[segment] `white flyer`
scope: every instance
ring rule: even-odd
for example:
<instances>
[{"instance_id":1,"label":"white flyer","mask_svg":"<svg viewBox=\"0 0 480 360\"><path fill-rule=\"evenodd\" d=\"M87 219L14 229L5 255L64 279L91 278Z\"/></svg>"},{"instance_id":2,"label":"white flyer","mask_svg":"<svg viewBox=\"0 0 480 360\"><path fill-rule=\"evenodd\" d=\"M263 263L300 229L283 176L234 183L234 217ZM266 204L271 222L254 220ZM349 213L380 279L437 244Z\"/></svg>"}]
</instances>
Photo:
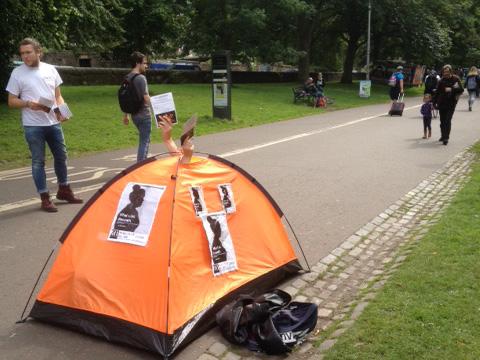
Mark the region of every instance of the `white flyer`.
<instances>
[{"instance_id":1,"label":"white flyer","mask_svg":"<svg viewBox=\"0 0 480 360\"><path fill-rule=\"evenodd\" d=\"M203 190L201 186L191 186L189 189L193 206L196 216L199 217L207 214L208 212L204 199Z\"/></svg>"},{"instance_id":2,"label":"white flyer","mask_svg":"<svg viewBox=\"0 0 480 360\"><path fill-rule=\"evenodd\" d=\"M112 219L112 223L107 240L141 246L146 246L149 238L151 229L155 218L159 202L167 186L162 186L137 183L128 183L124 189L120 198L114 218Z\"/></svg>"},{"instance_id":3,"label":"white flyer","mask_svg":"<svg viewBox=\"0 0 480 360\"><path fill-rule=\"evenodd\" d=\"M38 103L49 108L50 109L54 106L55 102L55 100L54 99L50 99L42 97L41 96L38 100Z\"/></svg>"},{"instance_id":4,"label":"white flyer","mask_svg":"<svg viewBox=\"0 0 480 360\"><path fill-rule=\"evenodd\" d=\"M222 205L226 213L229 214L235 213L236 209L233 193L232 189L231 184L219 184L218 187L219 194L221 199Z\"/></svg>"},{"instance_id":5,"label":"white flyer","mask_svg":"<svg viewBox=\"0 0 480 360\"><path fill-rule=\"evenodd\" d=\"M160 116L164 116L169 118L172 124L176 124L178 122L177 117L176 110L174 102L172 93L171 92L153 96L150 98L153 111L156 122L156 126L159 127L159 123L162 121Z\"/></svg>"},{"instance_id":6,"label":"white flyer","mask_svg":"<svg viewBox=\"0 0 480 360\"><path fill-rule=\"evenodd\" d=\"M64 103L55 108L54 111L56 114L59 113L61 114L63 118L68 119L70 119L73 115L68 106L66 103Z\"/></svg>"},{"instance_id":7,"label":"white flyer","mask_svg":"<svg viewBox=\"0 0 480 360\"><path fill-rule=\"evenodd\" d=\"M203 225L208 241L211 259L212 272L214 276L219 276L223 274L237 270L236 256L231 236L228 227L226 213L224 212L219 212L215 213L207 214L201 217Z\"/></svg>"}]
</instances>

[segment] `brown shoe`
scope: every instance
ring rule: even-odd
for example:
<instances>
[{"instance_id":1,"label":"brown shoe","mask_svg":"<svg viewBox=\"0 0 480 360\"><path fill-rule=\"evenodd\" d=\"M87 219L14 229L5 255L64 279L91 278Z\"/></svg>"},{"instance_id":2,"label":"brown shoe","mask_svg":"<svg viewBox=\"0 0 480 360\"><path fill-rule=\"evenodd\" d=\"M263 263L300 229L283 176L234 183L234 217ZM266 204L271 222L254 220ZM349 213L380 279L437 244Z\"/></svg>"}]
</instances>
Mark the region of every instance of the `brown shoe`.
<instances>
[{"instance_id":1,"label":"brown shoe","mask_svg":"<svg viewBox=\"0 0 480 360\"><path fill-rule=\"evenodd\" d=\"M40 194L41 200L41 210L48 212L57 212L58 210L55 206L50 199L50 194L47 192L45 192Z\"/></svg>"},{"instance_id":2,"label":"brown shoe","mask_svg":"<svg viewBox=\"0 0 480 360\"><path fill-rule=\"evenodd\" d=\"M58 200L62 200L75 204L83 203L83 200L75 197L69 185L59 185L59 188L56 197Z\"/></svg>"}]
</instances>

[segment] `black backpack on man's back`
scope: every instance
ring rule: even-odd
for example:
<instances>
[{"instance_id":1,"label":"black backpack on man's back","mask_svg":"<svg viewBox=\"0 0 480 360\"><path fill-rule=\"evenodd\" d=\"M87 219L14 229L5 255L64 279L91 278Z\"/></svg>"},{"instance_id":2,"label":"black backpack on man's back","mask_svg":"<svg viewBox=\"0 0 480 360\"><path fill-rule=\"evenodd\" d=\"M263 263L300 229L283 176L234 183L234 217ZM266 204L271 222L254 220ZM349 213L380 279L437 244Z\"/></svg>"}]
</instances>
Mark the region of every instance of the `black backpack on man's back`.
<instances>
[{"instance_id":1,"label":"black backpack on man's back","mask_svg":"<svg viewBox=\"0 0 480 360\"><path fill-rule=\"evenodd\" d=\"M140 95L136 89L133 84L134 79L139 75L138 73L133 75L130 79L126 76L118 91L118 99L121 110L125 113L132 114L136 114L140 110L142 105L144 101L143 96Z\"/></svg>"}]
</instances>

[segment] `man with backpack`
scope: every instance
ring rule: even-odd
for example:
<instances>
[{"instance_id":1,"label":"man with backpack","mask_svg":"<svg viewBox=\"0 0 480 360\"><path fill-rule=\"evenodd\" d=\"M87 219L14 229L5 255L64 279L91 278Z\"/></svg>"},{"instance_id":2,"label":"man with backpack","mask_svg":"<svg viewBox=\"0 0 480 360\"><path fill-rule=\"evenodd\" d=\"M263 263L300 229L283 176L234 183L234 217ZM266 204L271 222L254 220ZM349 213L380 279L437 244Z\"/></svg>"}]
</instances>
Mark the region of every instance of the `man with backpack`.
<instances>
[{"instance_id":1,"label":"man with backpack","mask_svg":"<svg viewBox=\"0 0 480 360\"><path fill-rule=\"evenodd\" d=\"M147 81L145 74L148 63L145 55L137 51L132 53L131 58L131 62L132 70L126 77L119 90L118 95L119 103L121 108L124 113L123 122L125 125L129 125L129 114L139 133L139 143L137 155L137 161L141 161L147 158L149 149L151 129L151 121L150 100Z\"/></svg>"},{"instance_id":2,"label":"man with backpack","mask_svg":"<svg viewBox=\"0 0 480 360\"><path fill-rule=\"evenodd\" d=\"M393 102L397 101L400 95L404 93L404 82L403 67L399 65L396 69L397 71L393 73L390 77L388 81L388 85L390 86L390 97Z\"/></svg>"}]
</instances>

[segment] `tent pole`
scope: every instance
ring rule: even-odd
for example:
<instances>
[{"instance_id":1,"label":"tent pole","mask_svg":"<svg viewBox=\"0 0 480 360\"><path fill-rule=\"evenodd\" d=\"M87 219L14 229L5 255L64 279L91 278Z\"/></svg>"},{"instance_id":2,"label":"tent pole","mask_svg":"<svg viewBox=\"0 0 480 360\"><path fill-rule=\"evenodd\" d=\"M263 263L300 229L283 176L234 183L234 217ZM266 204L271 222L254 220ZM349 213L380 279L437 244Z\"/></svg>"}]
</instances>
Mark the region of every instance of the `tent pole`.
<instances>
[{"instance_id":1,"label":"tent pole","mask_svg":"<svg viewBox=\"0 0 480 360\"><path fill-rule=\"evenodd\" d=\"M28 317L24 317L26 311L33 295L42 275L46 267L49 262L59 243L60 242L56 241L55 244L45 262L38 276L30 294L28 298L27 302L19 320L15 323L24 323Z\"/></svg>"},{"instance_id":2,"label":"tent pole","mask_svg":"<svg viewBox=\"0 0 480 360\"><path fill-rule=\"evenodd\" d=\"M303 257L307 266L308 272L312 271L311 270L310 266L304 252L299 240L298 239L298 238L286 215L284 214L283 214L286 221L290 229L291 230L296 241Z\"/></svg>"},{"instance_id":3,"label":"tent pole","mask_svg":"<svg viewBox=\"0 0 480 360\"><path fill-rule=\"evenodd\" d=\"M170 295L169 297L170 281L171 257L172 241L172 237L173 221L174 213L175 199L177 183L178 172L181 159L179 156L177 163L175 173L171 175L171 179L174 180L173 198L171 204L170 235L168 250L168 258L167 281L167 290L166 295L167 293L166 314L166 325L165 329L166 329L164 340L164 349L165 353L164 355L164 359L168 359L168 355L171 349L167 349L167 340L168 334L169 312L169 303Z\"/></svg>"}]
</instances>

